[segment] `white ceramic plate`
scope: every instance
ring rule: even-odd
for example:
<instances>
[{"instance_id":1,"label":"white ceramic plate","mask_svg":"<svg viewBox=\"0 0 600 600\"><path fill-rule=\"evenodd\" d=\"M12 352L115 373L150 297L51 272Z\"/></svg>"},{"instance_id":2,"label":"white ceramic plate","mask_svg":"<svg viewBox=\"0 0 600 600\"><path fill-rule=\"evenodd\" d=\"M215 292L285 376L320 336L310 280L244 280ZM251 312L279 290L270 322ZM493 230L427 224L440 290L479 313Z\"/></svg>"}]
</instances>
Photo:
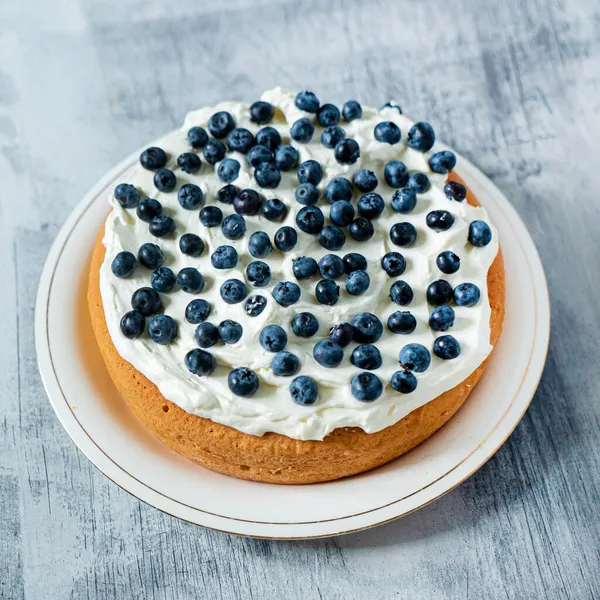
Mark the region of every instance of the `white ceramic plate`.
<instances>
[{"instance_id":1,"label":"white ceramic plate","mask_svg":"<svg viewBox=\"0 0 600 600\"><path fill-rule=\"evenodd\" d=\"M527 409L541 376L549 341L549 302L543 268L532 240L519 216L495 185L465 159L459 159L458 170L488 211L501 236L506 270L506 315L503 334L482 380L458 414L428 441L389 465L355 477L329 483L304 486L288 486L254 483L216 474L182 458L145 431L116 392L104 366L91 331L86 302L87 270L92 248L107 211L106 196L138 158L137 152L106 175L81 201L70 216L52 246L40 281L35 318L35 341L40 371L52 406L69 435L93 464L115 483L142 500L167 513L187 521L224 532L268 538L304 538L337 535L375 526L417 510L454 488L483 465L509 436Z\"/></svg>"}]
</instances>

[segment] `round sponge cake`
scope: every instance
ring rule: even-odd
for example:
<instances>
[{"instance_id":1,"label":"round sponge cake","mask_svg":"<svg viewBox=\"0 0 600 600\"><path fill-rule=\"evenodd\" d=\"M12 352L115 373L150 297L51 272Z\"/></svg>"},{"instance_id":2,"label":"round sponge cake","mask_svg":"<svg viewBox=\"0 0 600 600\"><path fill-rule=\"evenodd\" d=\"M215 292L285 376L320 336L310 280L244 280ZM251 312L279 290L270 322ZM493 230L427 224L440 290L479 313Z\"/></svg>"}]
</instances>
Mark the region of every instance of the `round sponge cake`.
<instances>
[{"instance_id":1,"label":"round sponge cake","mask_svg":"<svg viewBox=\"0 0 600 600\"><path fill-rule=\"evenodd\" d=\"M90 266L88 297L93 329L109 373L121 395L147 429L179 454L209 469L244 479L278 484L302 484L329 481L363 472L384 464L402 455L428 438L449 420L463 404L485 370L487 359L460 384L413 411L394 424L376 433L368 434L357 428L336 429L321 441L302 441L274 433L267 433L260 437L244 433L235 429L189 413L164 398L155 385L118 354L108 331L99 285L99 272L105 253L101 234L96 243ZM490 329L490 344L495 345L501 333L505 304L503 259L500 250L488 273L488 295L491 308ZM477 198L468 190L467 203L478 205ZM462 182L459 176L452 172L448 179Z\"/></svg>"}]
</instances>

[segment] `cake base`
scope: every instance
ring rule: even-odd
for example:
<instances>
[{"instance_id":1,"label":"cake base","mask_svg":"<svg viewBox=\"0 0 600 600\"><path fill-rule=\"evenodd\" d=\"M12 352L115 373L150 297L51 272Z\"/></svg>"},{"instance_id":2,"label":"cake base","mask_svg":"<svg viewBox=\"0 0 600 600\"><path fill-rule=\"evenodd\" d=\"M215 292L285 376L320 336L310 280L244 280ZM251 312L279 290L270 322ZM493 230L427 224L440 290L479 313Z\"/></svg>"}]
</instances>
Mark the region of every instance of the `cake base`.
<instances>
[{"instance_id":1,"label":"cake base","mask_svg":"<svg viewBox=\"0 0 600 600\"><path fill-rule=\"evenodd\" d=\"M412 412L393 425L371 435L358 428L336 429L321 441L300 441L275 433L267 433L260 438L189 413L163 397L157 387L118 354L107 328L99 285L99 273L105 253L101 234L96 243L91 261L88 294L92 326L102 355L110 375L119 392L146 428L167 445L181 455L214 471L253 481L283 484L303 484L329 481L360 473L382 465L404 454L428 438L451 418L463 404L484 371L489 357L462 383ZM503 259L500 250L488 273L488 293L491 309L490 328L490 343L495 346L501 332L505 304ZM476 199L468 190L467 201L473 205L479 205ZM450 179L463 182L456 174L452 173Z\"/></svg>"}]
</instances>

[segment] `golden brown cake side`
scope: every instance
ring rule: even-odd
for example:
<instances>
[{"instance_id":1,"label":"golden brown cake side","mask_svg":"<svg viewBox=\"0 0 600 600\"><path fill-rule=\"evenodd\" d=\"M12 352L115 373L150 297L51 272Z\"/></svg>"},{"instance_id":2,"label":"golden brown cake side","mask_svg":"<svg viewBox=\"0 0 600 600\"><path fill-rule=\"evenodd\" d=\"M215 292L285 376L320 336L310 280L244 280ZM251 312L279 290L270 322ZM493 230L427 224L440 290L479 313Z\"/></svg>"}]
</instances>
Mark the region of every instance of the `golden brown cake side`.
<instances>
[{"instance_id":1,"label":"golden brown cake side","mask_svg":"<svg viewBox=\"0 0 600 600\"><path fill-rule=\"evenodd\" d=\"M157 387L118 354L108 333L99 285L99 272L105 253L101 234L95 246L90 267L88 298L93 329L109 373L119 392L145 426L167 445L182 455L212 470L245 479L280 484L299 484L329 481L363 472L384 464L402 455L428 438L448 421L462 405L485 370L488 358L462 383L409 414L393 425L373 434L368 434L357 428L336 429L322 441L303 441L272 433L258 437L186 412L162 396ZM491 344L495 345L501 333L505 303L503 255L499 252L488 273L488 292L491 309ZM478 205L477 199L468 190L467 201L473 205ZM463 181L453 172L449 179Z\"/></svg>"}]
</instances>

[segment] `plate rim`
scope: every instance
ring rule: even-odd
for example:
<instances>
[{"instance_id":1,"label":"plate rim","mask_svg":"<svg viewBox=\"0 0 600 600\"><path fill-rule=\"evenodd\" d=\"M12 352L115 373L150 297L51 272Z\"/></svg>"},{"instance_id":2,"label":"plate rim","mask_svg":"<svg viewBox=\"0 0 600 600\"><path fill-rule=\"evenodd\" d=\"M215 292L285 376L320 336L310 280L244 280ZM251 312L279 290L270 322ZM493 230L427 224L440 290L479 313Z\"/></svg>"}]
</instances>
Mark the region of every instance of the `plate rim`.
<instances>
[{"instance_id":1,"label":"plate rim","mask_svg":"<svg viewBox=\"0 0 600 600\"><path fill-rule=\"evenodd\" d=\"M542 331L536 331L536 335L545 334L540 347L539 338L534 337L530 359L518 389L511 403L497 421L494 427L472 452L432 482L404 497L356 514L315 521L290 523L255 521L213 513L181 502L154 489L127 471L110 457L90 435L75 416L63 391L52 363L52 356L47 335L48 306L54 273L65 245L78 223L97 198L100 192L134 164L140 151L134 152L107 172L83 197L76 205L57 234L48 253L40 278L36 300L34 338L38 369L49 401L59 421L77 447L102 474L129 494L163 512L186 522L226 533L264 539L313 539L347 534L377 526L407 515L433 502L457 487L483 466L507 440L523 417L532 400L542 375L548 352L550 328L550 307L547 283L542 263L535 244L524 223L508 199L488 177L464 157L458 155L457 171L468 181L473 178L480 178L504 200L502 208L506 210L505 218L512 225L516 224L525 232L529 248L523 247L524 255L534 263L526 262L530 272L537 271L539 280L534 287L536 294L536 308L541 306L547 314L548 318ZM531 373L532 363L536 363L529 398L524 402L522 411L514 420L494 448L485 451L484 456L477 458L475 466L450 486L414 507L379 521L364 524L359 527L314 535L266 535L222 529L211 524L191 520L165 507L161 506L132 489L139 485L150 494L157 494L176 504L199 513L219 519L240 523L281 528L299 528L327 523L340 522L385 510L439 483L467 461L472 459L485 445L508 416ZM117 481L100 465L95 452L100 452L126 481ZM91 447L84 447L76 433L83 433L88 439ZM58 406L53 391L62 399L64 406ZM534 355L541 351L542 358L534 362ZM51 364L51 373L43 367ZM70 413L63 414L63 407L68 408ZM72 431L72 427L78 428L78 432Z\"/></svg>"}]
</instances>

